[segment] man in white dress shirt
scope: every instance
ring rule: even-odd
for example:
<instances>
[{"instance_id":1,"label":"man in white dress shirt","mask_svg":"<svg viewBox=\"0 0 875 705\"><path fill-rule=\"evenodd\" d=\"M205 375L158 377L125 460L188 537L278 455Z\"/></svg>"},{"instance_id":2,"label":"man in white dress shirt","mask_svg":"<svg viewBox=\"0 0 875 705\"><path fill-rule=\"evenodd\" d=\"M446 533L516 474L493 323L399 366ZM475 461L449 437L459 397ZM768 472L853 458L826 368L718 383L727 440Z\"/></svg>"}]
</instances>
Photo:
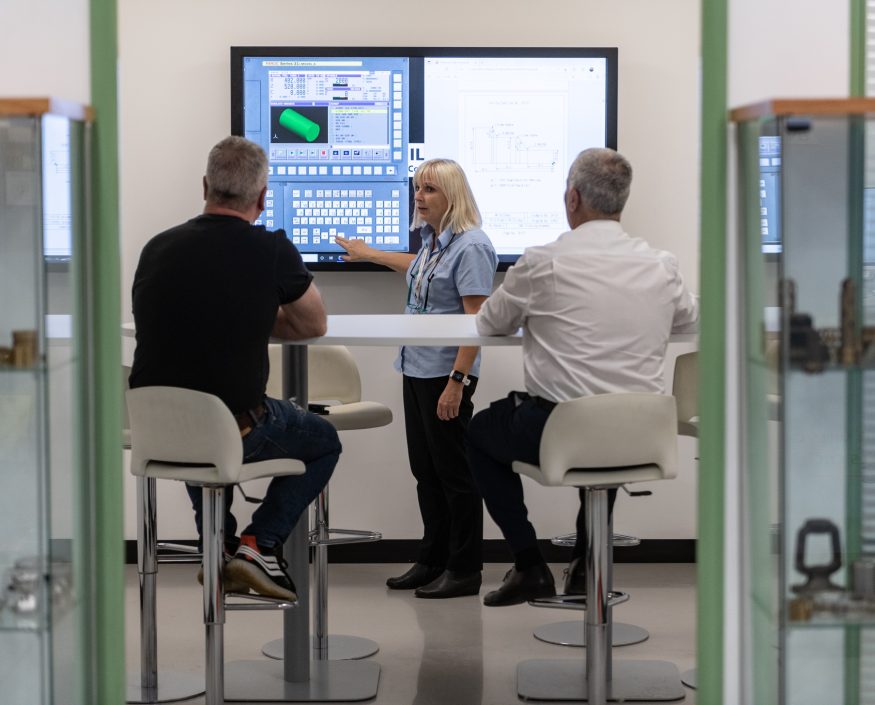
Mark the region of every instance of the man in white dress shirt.
<instances>
[{"instance_id":1,"label":"man in white dress shirt","mask_svg":"<svg viewBox=\"0 0 875 705\"><path fill-rule=\"evenodd\" d=\"M664 392L664 358L670 334L694 324L698 316L698 299L686 289L675 257L625 233L619 220L630 190L632 170L627 160L612 149L588 149L577 156L570 169L564 198L570 230L548 245L529 248L507 274L503 284L483 305L476 318L478 331L485 335L510 334L522 326L525 392L514 392L473 417L468 428L469 463L489 513L501 529L514 555L514 565L500 588L485 595L484 604L490 606L510 605L555 594L554 579L539 549L535 531L527 516L521 480L510 465L515 459L538 465L540 440L545 423L556 403L588 395L618 392ZM583 592L586 537L582 505L577 522L577 543L565 582L566 594Z\"/></svg>"}]
</instances>

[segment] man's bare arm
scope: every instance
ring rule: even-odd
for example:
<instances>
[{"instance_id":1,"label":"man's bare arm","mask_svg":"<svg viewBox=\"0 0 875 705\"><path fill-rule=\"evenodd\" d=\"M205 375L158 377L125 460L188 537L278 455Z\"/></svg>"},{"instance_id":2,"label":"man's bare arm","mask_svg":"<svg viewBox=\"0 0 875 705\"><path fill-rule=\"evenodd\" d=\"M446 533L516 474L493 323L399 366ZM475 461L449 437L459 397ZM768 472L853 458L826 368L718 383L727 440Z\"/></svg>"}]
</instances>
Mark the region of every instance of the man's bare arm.
<instances>
[{"instance_id":1,"label":"man's bare arm","mask_svg":"<svg viewBox=\"0 0 875 705\"><path fill-rule=\"evenodd\" d=\"M324 336L327 331L327 317L321 295L315 283L311 282L310 286L301 297L294 301L279 307L275 323L272 332L273 337L297 340Z\"/></svg>"}]
</instances>

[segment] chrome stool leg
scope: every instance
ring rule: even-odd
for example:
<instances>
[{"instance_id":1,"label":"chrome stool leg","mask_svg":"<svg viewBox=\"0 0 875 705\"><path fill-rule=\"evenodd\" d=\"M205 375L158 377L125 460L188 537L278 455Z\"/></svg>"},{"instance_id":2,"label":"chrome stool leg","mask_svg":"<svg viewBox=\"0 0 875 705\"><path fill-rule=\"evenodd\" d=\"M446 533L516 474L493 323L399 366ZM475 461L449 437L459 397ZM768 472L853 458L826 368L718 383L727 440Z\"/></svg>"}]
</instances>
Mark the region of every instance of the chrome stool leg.
<instances>
[{"instance_id":1,"label":"chrome stool leg","mask_svg":"<svg viewBox=\"0 0 875 705\"><path fill-rule=\"evenodd\" d=\"M585 671L577 660L528 660L519 664L517 670L517 688L519 697L525 700L559 700L586 701L592 705L604 705L608 701L658 701L683 699L684 691L677 668L673 663L662 661L639 661L623 660L613 663L609 637L612 605L628 599L627 595L609 592L607 586L609 566L610 532L607 513L607 487L586 487L587 530L588 534L585 634L587 643ZM560 602L561 596L531 603L543 607L551 599Z\"/></svg>"},{"instance_id":2,"label":"chrome stool leg","mask_svg":"<svg viewBox=\"0 0 875 705\"><path fill-rule=\"evenodd\" d=\"M586 654L587 700L591 705L604 705L607 701L607 689L611 674L610 644L608 640L609 618L609 588L607 584L609 567L609 549L610 537L606 530L609 524L607 508L607 490L588 488L586 492L587 530L587 608L585 612L585 636L588 646Z\"/></svg>"},{"instance_id":3,"label":"chrome stool leg","mask_svg":"<svg viewBox=\"0 0 875 705\"><path fill-rule=\"evenodd\" d=\"M337 533L360 538L342 539L330 539L329 516L329 489L327 485L317 498L314 507L314 529L311 533L311 544L314 548L313 567L314 578L313 583L314 600L312 610L313 632L312 641L313 657L315 661L334 660L356 660L366 658L376 653L379 649L377 642L366 638L349 635L329 635L328 627L328 546L334 544L378 540L379 534L357 531L333 530ZM283 659L283 640L279 639L265 644L261 652L270 658Z\"/></svg>"},{"instance_id":4,"label":"chrome stool leg","mask_svg":"<svg viewBox=\"0 0 875 705\"><path fill-rule=\"evenodd\" d=\"M223 634L225 619L224 597L222 568L224 541L224 487L203 487L204 501L203 536L204 570L203 595L204 619L206 638L205 646L206 682L205 705L224 705L224 651Z\"/></svg>"},{"instance_id":5,"label":"chrome stool leg","mask_svg":"<svg viewBox=\"0 0 875 705\"><path fill-rule=\"evenodd\" d=\"M534 630L533 634L538 640L557 645L577 647L585 647L585 633L582 620L570 620L542 625ZM649 638L649 632L640 626L624 623L613 623L611 630L611 642L613 647L623 646L641 643ZM611 554L616 547L632 547L640 544L640 539L636 537L627 535L613 533L611 525ZM576 533L570 533L554 537L551 541L552 545L572 547L576 544ZM613 590L612 569L609 587Z\"/></svg>"},{"instance_id":6,"label":"chrome stool leg","mask_svg":"<svg viewBox=\"0 0 875 705\"><path fill-rule=\"evenodd\" d=\"M137 497L138 536L137 544L140 603L140 672L128 674L127 681L126 703L156 703L187 699L204 692L203 679L198 675L163 669L159 672L157 664L157 574L158 560L157 551L156 480L152 478L138 477L136 481Z\"/></svg>"}]
</instances>

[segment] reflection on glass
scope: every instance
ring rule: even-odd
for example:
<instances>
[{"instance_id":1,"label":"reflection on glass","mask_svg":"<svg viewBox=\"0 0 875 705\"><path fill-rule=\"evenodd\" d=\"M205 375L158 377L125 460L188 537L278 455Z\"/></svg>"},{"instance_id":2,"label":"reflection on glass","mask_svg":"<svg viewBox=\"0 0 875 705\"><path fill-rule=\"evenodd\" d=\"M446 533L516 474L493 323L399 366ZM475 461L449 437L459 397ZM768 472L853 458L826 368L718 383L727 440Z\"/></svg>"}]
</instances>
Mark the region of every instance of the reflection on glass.
<instances>
[{"instance_id":1,"label":"reflection on glass","mask_svg":"<svg viewBox=\"0 0 875 705\"><path fill-rule=\"evenodd\" d=\"M42 207L44 254L48 261L68 261L72 252L72 218L70 122L67 118L53 115L45 115L42 121Z\"/></svg>"}]
</instances>

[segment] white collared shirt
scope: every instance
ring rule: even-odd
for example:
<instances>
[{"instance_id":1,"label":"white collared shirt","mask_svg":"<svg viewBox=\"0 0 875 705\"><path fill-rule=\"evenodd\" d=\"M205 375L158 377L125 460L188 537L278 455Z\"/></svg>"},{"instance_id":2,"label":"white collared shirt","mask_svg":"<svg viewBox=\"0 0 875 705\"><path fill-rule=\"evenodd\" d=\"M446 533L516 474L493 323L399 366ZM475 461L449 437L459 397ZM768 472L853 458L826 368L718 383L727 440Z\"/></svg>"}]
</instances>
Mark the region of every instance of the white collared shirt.
<instances>
[{"instance_id":1,"label":"white collared shirt","mask_svg":"<svg viewBox=\"0 0 875 705\"><path fill-rule=\"evenodd\" d=\"M664 359L670 333L688 328L698 319L698 300L685 286L675 257L669 252L653 249L644 240L628 236L618 221L604 220L587 222L546 245L529 248L506 275L504 282L482 306L476 318L478 333L485 335L508 334L523 326L523 357L526 392L554 401L563 401L587 395L617 392L664 392Z\"/></svg>"}]
</instances>

